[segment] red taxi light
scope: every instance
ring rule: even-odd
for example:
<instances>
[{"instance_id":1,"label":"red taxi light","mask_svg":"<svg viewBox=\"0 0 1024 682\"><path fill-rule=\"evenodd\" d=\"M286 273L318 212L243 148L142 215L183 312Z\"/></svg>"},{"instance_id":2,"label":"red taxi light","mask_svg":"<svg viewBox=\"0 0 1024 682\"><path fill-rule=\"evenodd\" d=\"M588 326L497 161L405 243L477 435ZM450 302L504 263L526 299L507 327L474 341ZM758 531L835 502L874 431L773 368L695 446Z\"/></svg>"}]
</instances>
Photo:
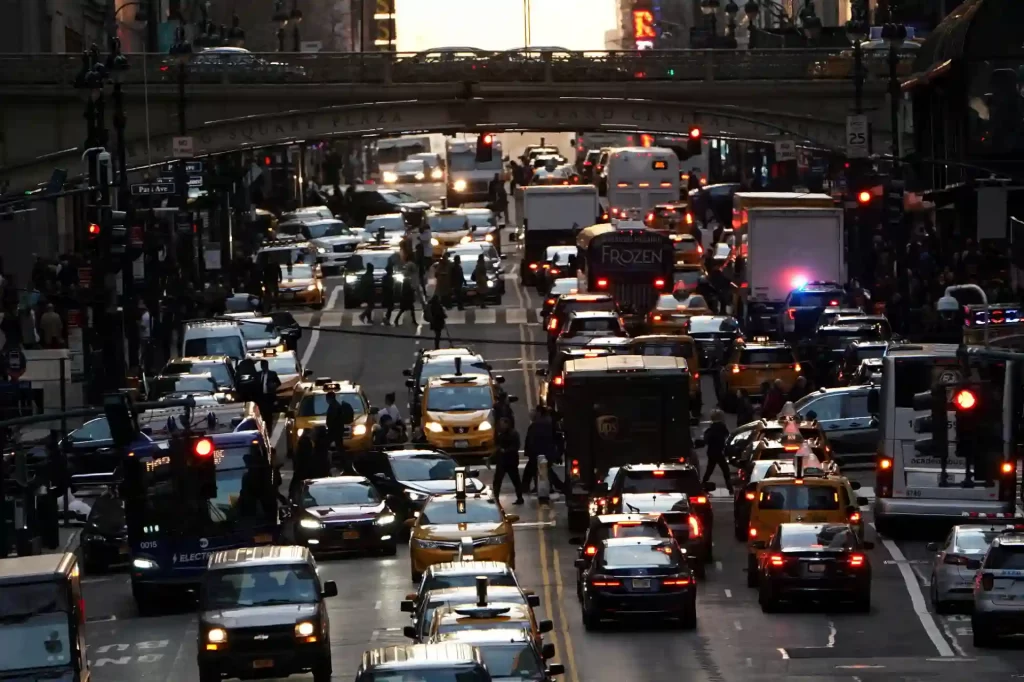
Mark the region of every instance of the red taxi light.
<instances>
[{"instance_id":1,"label":"red taxi light","mask_svg":"<svg viewBox=\"0 0 1024 682\"><path fill-rule=\"evenodd\" d=\"M860 567L864 565L865 561L865 556L862 554L851 554L849 558L849 563L851 567Z\"/></svg>"},{"instance_id":2,"label":"red taxi light","mask_svg":"<svg viewBox=\"0 0 1024 682\"><path fill-rule=\"evenodd\" d=\"M688 520L691 538L698 538L702 536L702 531L700 523L696 516L692 515L689 515Z\"/></svg>"}]
</instances>

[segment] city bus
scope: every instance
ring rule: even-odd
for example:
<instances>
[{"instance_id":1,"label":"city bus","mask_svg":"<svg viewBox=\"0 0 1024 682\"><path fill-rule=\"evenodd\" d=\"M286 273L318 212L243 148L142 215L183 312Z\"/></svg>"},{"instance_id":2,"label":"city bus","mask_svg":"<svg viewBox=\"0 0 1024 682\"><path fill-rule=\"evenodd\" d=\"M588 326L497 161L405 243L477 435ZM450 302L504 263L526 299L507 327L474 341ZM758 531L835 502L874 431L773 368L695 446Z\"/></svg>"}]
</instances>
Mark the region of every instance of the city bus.
<instances>
[{"instance_id":1,"label":"city bus","mask_svg":"<svg viewBox=\"0 0 1024 682\"><path fill-rule=\"evenodd\" d=\"M126 454L122 468L122 488L126 512L132 594L141 613L152 612L161 598L185 589L194 589L200 580L211 552L274 542L279 530L277 489L273 453L263 420L252 402L196 408L187 436L182 426L183 409L152 410L140 416L140 430L149 438ZM215 491L202 486L196 457L212 457L215 470Z\"/></svg>"},{"instance_id":2,"label":"city bus","mask_svg":"<svg viewBox=\"0 0 1024 682\"><path fill-rule=\"evenodd\" d=\"M1019 408L1014 382L1019 381L1018 368L1014 362L970 365L970 376L965 376L956 345L950 344L895 345L888 350L882 361L882 378L877 401L880 439L877 453L876 494L874 513L878 530L884 533L900 520L957 521L970 514L1014 515L1019 463L1015 464L1013 422ZM918 450L915 445L930 434L915 433L914 421L931 413L914 410L914 395L930 391L935 382L952 383L964 381L987 381L1002 414L987 415L991 419L1001 418L1003 441L1001 452L991 454L999 458L999 465L991 468L996 472L995 485L986 487L980 474L974 487L963 488L966 461L956 456L956 415L952 410L947 413L947 433L949 448L946 485L940 481L941 458ZM1013 463L1007 472L1001 464L1006 462Z\"/></svg>"},{"instance_id":3,"label":"city bus","mask_svg":"<svg viewBox=\"0 0 1024 682\"><path fill-rule=\"evenodd\" d=\"M606 168L603 170L606 187L606 211L612 217L634 216L640 219L658 204L676 202L680 200L680 181L679 160L675 152L669 149L654 147L629 147L610 150Z\"/></svg>"}]
</instances>

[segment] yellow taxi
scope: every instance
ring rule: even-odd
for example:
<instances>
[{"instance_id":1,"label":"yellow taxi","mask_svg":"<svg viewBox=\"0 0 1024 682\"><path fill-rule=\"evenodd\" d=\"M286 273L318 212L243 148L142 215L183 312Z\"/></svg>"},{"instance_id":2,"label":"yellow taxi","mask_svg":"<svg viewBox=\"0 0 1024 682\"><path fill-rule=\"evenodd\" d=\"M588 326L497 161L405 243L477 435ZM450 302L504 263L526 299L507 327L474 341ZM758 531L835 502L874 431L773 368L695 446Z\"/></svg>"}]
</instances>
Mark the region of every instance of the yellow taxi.
<instances>
[{"instance_id":1,"label":"yellow taxi","mask_svg":"<svg viewBox=\"0 0 1024 682\"><path fill-rule=\"evenodd\" d=\"M463 243L464 238L471 238L472 227L468 216L460 209L439 209L428 212L426 219L431 232L431 238L432 252L435 259L440 258L448 248Z\"/></svg>"},{"instance_id":2,"label":"yellow taxi","mask_svg":"<svg viewBox=\"0 0 1024 682\"><path fill-rule=\"evenodd\" d=\"M281 383L277 395L279 405L287 405L291 403L303 377L303 371L295 351L279 351L275 349L265 349L262 351L248 354L258 367L261 361L266 360L271 371L276 372Z\"/></svg>"},{"instance_id":3,"label":"yellow taxi","mask_svg":"<svg viewBox=\"0 0 1024 682\"><path fill-rule=\"evenodd\" d=\"M457 360L455 374L444 375L431 378L426 383L421 401L421 422L427 442L434 447L454 455L478 458L485 458L493 454L495 447L495 425L491 413L496 397L496 382L499 378L484 374L462 374L460 364Z\"/></svg>"},{"instance_id":4,"label":"yellow taxi","mask_svg":"<svg viewBox=\"0 0 1024 682\"><path fill-rule=\"evenodd\" d=\"M515 567L515 551L513 523L519 520L519 515L505 513L498 500L489 494L458 492L436 495L429 498L418 515L406 522L411 527L410 546L411 579L415 583L419 583L425 570L432 565L466 558L469 551L476 561L499 561Z\"/></svg>"},{"instance_id":5,"label":"yellow taxi","mask_svg":"<svg viewBox=\"0 0 1024 682\"><path fill-rule=\"evenodd\" d=\"M369 402L362 388L347 381L316 384L295 395L286 413L287 448L290 457L295 453L299 439L305 431L326 425L326 417L328 405L327 394L333 392L339 402L347 403L353 410L354 420L351 426L346 428L344 443L347 450L351 453L360 453L369 449L372 441L371 432L372 423L369 413Z\"/></svg>"},{"instance_id":6,"label":"yellow taxi","mask_svg":"<svg viewBox=\"0 0 1024 682\"><path fill-rule=\"evenodd\" d=\"M703 247L691 233L668 235L673 243L674 261L675 265L703 265L704 253Z\"/></svg>"},{"instance_id":7,"label":"yellow taxi","mask_svg":"<svg viewBox=\"0 0 1024 682\"><path fill-rule=\"evenodd\" d=\"M744 389L750 396L759 396L763 393L762 384L766 382L770 384L777 379L782 381L784 392L789 392L802 372L802 368L792 347L787 343L755 338L754 342L750 343L736 341L730 357L721 371L721 393L727 405L731 404L737 390Z\"/></svg>"},{"instance_id":8,"label":"yellow taxi","mask_svg":"<svg viewBox=\"0 0 1024 682\"><path fill-rule=\"evenodd\" d=\"M654 307L648 315L648 329L651 334L682 334L688 331L690 318L697 315L707 315L711 313L704 298L698 295L692 295L682 298L678 298L672 294L661 294L657 300Z\"/></svg>"},{"instance_id":9,"label":"yellow taxi","mask_svg":"<svg viewBox=\"0 0 1024 682\"><path fill-rule=\"evenodd\" d=\"M683 228L687 206L686 202L675 202L655 205L653 209L645 216L644 223L650 229L667 234L679 232Z\"/></svg>"},{"instance_id":10,"label":"yellow taxi","mask_svg":"<svg viewBox=\"0 0 1024 682\"><path fill-rule=\"evenodd\" d=\"M430 629L430 641L442 641L445 635L462 631L471 631L475 632L513 629L530 633L535 644L541 647L543 633L549 632L554 628L551 620L537 621L533 609L526 605L519 603L492 601L484 601L484 605L478 603L459 606L449 606L438 610L433 617Z\"/></svg>"},{"instance_id":11,"label":"yellow taxi","mask_svg":"<svg viewBox=\"0 0 1024 682\"><path fill-rule=\"evenodd\" d=\"M864 536L864 523L859 508L869 502L864 498L858 498L854 492L861 486L839 475L810 474L802 469L802 458L798 457L794 468L774 467L771 474L757 483L750 504L750 518L748 528L747 585L754 588L757 584L758 566L770 539L782 523L800 522L850 524L862 540Z\"/></svg>"},{"instance_id":12,"label":"yellow taxi","mask_svg":"<svg viewBox=\"0 0 1024 682\"><path fill-rule=\"evenodd\" d=\"M295 263L280 265L282 279L279 285L279 292L278 303L285 305L309 306L317 310L322 309L325 302L325 289L320 266L316 264Z\"/></svg>"},{"instance_id":13,"label":"yellow taxi","mask_svg":"<svg viewBox=\"0 0 1024 682\"><path fill-rule=\"evenodd\" d=\"M435 614L449 608L470 606L480 601L476 576L471 585L466 587L433 589L417 602L403 601L403 610L409 613L414 625L403 628L403 632L406 637L420 642L427 641L431 634ZM494 583L492 577L481 575L488 579L488 599L492 602L499 602L504 605L511 603L534 606L537 601L535 596L527 596L519 587L499 586ZM497 562L484 562L490 564Z\"/></svg>"}]
</instances>

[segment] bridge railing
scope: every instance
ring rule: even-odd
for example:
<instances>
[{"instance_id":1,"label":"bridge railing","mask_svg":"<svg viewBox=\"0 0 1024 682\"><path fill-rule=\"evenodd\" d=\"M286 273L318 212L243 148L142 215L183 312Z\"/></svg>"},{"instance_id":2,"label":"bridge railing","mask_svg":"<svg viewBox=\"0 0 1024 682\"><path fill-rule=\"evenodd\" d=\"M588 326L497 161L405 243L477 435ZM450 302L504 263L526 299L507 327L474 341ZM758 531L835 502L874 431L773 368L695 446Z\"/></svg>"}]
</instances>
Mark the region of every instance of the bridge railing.
<instances>
[{"instance_id":1,"label":"bridge railing","mask_svg":"<svg viewBox=\"0 0 1024 682\"><path fill-rule=\"evenodd\" d=\"M488 83L537 83L677 81L839 81L853 78L853 50L819 49L766 49L762 50L664 50L588 52L527 52L488 54L410 53L197 53L185 66L188 84L258 85L263 84L399 84L469 82ZM0 87L29 85L72 86L81 67L81 56L76 54L0 54ZM123 78L126 84L172 84L178 81L179 64L166 54L129 54L129 69ZM865 77L870 81L889 76L886 51L868 51L865 55ZM900 76L910 75L913 54L901 53L898 69Z\"/></svg>"}]
</instances>

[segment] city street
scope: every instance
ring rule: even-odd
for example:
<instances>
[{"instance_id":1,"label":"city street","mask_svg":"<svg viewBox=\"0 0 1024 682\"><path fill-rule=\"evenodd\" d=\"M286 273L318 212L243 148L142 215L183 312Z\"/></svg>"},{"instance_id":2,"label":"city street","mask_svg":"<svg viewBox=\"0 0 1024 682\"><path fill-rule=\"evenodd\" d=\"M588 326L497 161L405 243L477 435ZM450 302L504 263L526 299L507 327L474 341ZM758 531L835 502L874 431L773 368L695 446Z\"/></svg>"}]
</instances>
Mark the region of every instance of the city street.
<instances>
[{"instance_id":1,"label":"city street","mask_svg":"<svg viewBox=\"0 0 1024 682\"><path fill-rule=\"evenodd\" d=\"M541 595L541 612L556 623L550 636L567 671L565 681L634 679L659 680L674 676L700 681L801 679L820 680L921 679L936 676L958 680L1009 680L1024 672L1024 648L1019 641L980 654L972 648L969 615L934 616L927 605L928 554L923 540L895 542L874 537L872 612L866 615L818 610L762 614L754 591L745 586L745 547L731 538L732 502L721 489L713 500L717 517L715 561L698 595L698 630L689 633L663 627L624 627L598 633L584 632L575 592L575 548L569 543L564 508L557 500L549 509L529 499L517 528L517 573L523 585ZM162 617L142 618L136 614L125 573L85 578L90 657L97 682L127 682L141 679L171 682L195 676L196 621L190 604ZM328 307L312 316L300 350L305 365L317 375L350 380L362 385L373 402L380 405L386 392L395 391L405 414L402 370L410 364L416 350L432 343L428 330L407 323L398 328L360 325L351 311L341 312L340 290L333 289ZM335 678L349 678L366 648L406 642L401 633L409 618L399 610L399 602L410 590L407 548L400 545L398 556L331 559L321 563L321 578L338 582L340 596L330 601ZM536 322L537 292L521 290L514 272L516 259L511 254L506 263L508 291L501 307L450 313L449 330L455 345L468 344L482 353L507 380L508 393L518 396L517 423L523 432L536 394L534 339L542 338ZM872 497L873 473L858 472L850 476L863 484L862 493ZM714 395L710 379L703 377L705 395ZM506 507L514 500L511 493L501 496Z\"/></svg>"}]
</instances>

